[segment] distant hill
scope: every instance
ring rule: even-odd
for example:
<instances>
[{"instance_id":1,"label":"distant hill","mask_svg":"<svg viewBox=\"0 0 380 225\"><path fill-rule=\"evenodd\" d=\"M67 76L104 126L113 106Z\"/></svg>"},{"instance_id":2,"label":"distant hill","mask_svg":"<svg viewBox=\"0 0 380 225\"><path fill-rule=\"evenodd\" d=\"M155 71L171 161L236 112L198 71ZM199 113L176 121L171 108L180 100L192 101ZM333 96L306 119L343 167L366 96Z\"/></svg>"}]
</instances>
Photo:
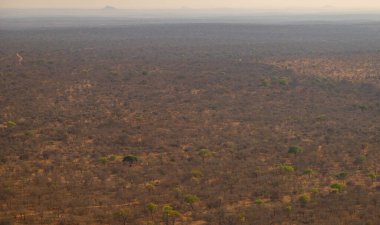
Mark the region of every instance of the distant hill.
<instances>
[{"instance_id":1,"label":"distant hill","mask_svg":"<svg viewBox=\"0 0 380 225\"><path fill-rule=\"evenodd\" d=\"M337 11L340 10L335 7L330 5L326 5L320 8L322 11Z\"/></svg>"},{"instance_id":2,"label":"distant hill","mask_svg":"<svg viewBox=\"0 0 380 225\"><path fill-rule=\"evenodd\" d=\"M102 10L116 10L116 8L111 6L107 6L109 5L105 6Z\"/></svg>"}]
</instances>

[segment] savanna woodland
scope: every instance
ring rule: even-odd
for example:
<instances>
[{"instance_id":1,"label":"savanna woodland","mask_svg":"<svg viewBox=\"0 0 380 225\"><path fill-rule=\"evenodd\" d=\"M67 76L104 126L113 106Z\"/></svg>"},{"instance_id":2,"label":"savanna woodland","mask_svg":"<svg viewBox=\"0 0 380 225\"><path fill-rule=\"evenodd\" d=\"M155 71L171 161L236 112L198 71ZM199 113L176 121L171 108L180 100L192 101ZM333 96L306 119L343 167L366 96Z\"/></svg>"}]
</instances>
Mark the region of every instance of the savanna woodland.
<instances>
[{"instance_id":1,"label":"savanna woodland","mask_svg":"<svg viewBox=\"0 0 380 225\"><path fill-rule=\"evenodd\" d=\"M153 23L82 26L26 27L19 29L2 25L0 34L0 224L115 225L121 224L154 225L236 225L294 225L303 224L326 225L373 225L380 224L380 86L380 23L336 24L273 24L179 23Z\"/></svg>"}]
</instances>

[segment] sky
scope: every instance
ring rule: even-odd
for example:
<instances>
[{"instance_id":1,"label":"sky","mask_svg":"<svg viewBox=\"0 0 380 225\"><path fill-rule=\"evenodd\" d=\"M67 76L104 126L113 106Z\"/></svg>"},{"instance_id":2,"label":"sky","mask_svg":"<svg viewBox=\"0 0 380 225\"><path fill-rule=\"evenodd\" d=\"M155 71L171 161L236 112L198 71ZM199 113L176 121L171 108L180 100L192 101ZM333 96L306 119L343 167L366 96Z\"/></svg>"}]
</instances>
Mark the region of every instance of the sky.
<instances>
[{"instance_id":1,"label":"sky","mask_svg":"<svg viewBox=\"0 0 380 225\"><path fill-rule=\"evenodd\" d=\"M189 8L245 8L268 9L310 8L333 7L340 9L380 9L380 0L0 0L0 8L102 8L108 5L118 8L133 9L161 9L180 8L184 7Z\"/></svg>"}]
</instances>

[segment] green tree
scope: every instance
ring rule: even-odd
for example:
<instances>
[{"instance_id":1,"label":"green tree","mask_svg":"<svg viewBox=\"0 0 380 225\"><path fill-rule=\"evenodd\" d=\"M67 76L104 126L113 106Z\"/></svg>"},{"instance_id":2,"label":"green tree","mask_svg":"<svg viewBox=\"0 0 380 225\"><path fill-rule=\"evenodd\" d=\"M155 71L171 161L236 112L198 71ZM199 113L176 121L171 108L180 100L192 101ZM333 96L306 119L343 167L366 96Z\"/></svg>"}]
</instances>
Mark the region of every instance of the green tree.
<instances>
[{"instance_id":1,"label":"green tree","mask_svg":"<svg viewBox=\"0 0 380 225\"><path fill-rule=\"evenodd\" d=\"M303 174L310 176L309 177L309 179L314 172L312 169L308 168L304 170L303 169Z\"/></svg>"},{"instance_id":2,"label":"green tree","mask_svg":"<svg viewBox=\"0 0 380 225\"><path fill-rule=\"evenodd\" d=\"M199 150L198 154L202 159L203 163L207 157L208 158L212 156L212 152L210 150L206 149L203 149Z\"/></svg>"},{"instance_id":3,"label":"green tree","mask_svg":"<svg viewBox=\"0 0 380 225\"><path fill-rule=\"evenodd\" d=\"M310 203L310 196L306 194L301 194L303 195L300 195L298 199L301 205L302 206L304 207L309 201Z\"/></svg>"},{"instance_id":4,"label":"green tree","mask_svg":"<svg viewBox=\"0 0 380 225\"><path fill-rule=\"evenodd\" d=\"M368 176L371 180L373 184L374 182L375 181L377 177L376 173L370 172L368 175Z\"/></svg>"},{"instance_id":5,"label":"green tree","mask_svg":"<svg viewBox=\"0 0 380 225\"><path fill-rule=\"evenodd\" d=\"M303 148L297 145L292 145L294 146L290 146L288 150L288 153L296 155L303 152L304 151Z\"/></svg>"},{"instance_id":6,"label":"green tree","mask_svg":"<svg viewBox=\"0 0 380 225\"><path fill-rule=\"evenodd\" d=\"M166 225L170 225L170 222L171 220L173 225L175 224L175 219L181 215L181 213L173 209L173 207L168 204L163 206L163 220L165 224Z\"/></svg>"},{"instance_id":7,"label":"green tree","mask_svg":"<svg viewBox=\"0 0 380 225\"><path fill-rule=\"evenodd\" d=\"M346 186L343 184L337 183L333 183L335 184L330 185L330 188L332 188L334 192L339 192L343 190Z\"/></svg>"},{"instance_id":8,"label":"green tree","mask_svg":"<svg viewBox=\"0 0 380 225\"><path fill-rule=\"evenodd\" d=\"M130 209L128 208L121 208L123 209L119 209L118 211L114 213L114 217L118 220L122 222L123 225L126 225L129 219L130 220L132 216L132 213Z\"/></svg>"},{"instance_id":9,"label":"green tree","mask_svg":"<svg viewBox=\"0 0 380 225\"><path fill-rule=\"evenodd\" d=\"M199 199L196 195L187 194L184 199L187 204L189 204L192 209L194 209L193 205L200 200Z\"/></svg>"},{"instance_id":10,"label":"green tree","mask_svg":"<svg viewBox=\"0 0 380 225\"><path fill-rule=\"evenodd\" d=\"M153 203L149 203L147 206L147 208L151 216L151 217L153 221L153 215L156 210L157 210L158 206L158 205Z\"/></svg>"},{"instance_id":11,"label":"green tree","mask_svg":"<svg viewBox=\"0 0 380 225\"><path fill-rule=\"evenodd\" d=\"M136 161L137 163L138 159L136 156L130 155L128 155L123 158L123 162L126 162L130 165L128 166L132 166Z\"/></svg>"}]
</instances>

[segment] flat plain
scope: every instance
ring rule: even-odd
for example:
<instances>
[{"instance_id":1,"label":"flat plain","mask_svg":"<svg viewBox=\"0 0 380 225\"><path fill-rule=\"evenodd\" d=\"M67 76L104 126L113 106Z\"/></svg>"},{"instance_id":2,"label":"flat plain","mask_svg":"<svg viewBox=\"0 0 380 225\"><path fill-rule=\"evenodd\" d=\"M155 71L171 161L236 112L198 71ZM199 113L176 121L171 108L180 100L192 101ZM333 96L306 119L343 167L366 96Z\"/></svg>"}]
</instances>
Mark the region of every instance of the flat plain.
<instances>
[{"instance_id":1,"label":"flat plain","mask_svg":"<svg viewBox=\"0 0 380 225\"><path fill-rule=\"evenodd\" d=\"M188 22L184 23L129 23L102 21L86 26L65 23L61 26L43 26L37 23L19 28L15 19L14 26L0 26L0 224L193 224L250 224L254 225L277 224L361 225L380 224L380 183L378 178L380 153L380 23L313 23L273 24Z\"/></svg>"}]
</instances>

